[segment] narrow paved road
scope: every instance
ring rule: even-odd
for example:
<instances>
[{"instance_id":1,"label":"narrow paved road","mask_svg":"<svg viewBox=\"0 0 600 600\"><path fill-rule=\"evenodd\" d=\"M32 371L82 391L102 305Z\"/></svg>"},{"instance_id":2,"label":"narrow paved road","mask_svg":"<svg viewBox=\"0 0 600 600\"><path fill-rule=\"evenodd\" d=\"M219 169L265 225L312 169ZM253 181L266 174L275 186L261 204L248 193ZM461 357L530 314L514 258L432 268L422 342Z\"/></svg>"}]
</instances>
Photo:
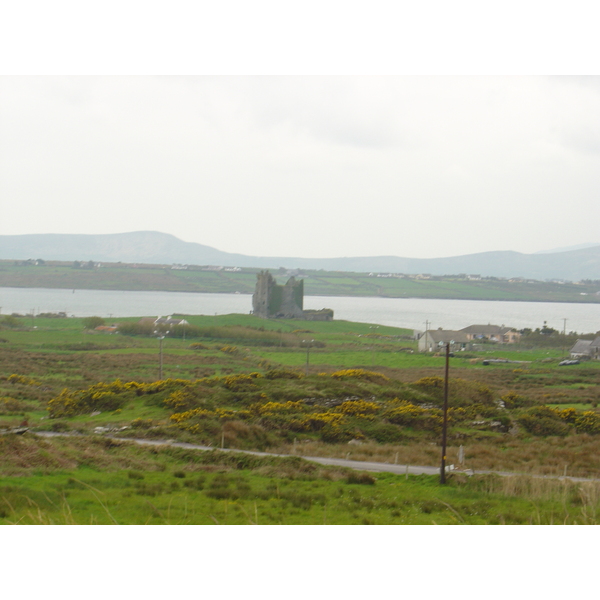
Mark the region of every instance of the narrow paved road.
<instances>
[{"instance_id":1,"label":"narrow paved road","mask_svg":"<svg viewBox=\"0 0 600 600\"><path fill-rule=\"evenodd\" d=\"M406 474L419 475L423 474L430 475L438 475L441 467L403 465L332 458L304 456L299 454L293 455L223 448L219 448L169 440L151 440L110 436L102 436L118 441L127 441L141 445L152 446L169 446L201 451L219 450L225 452L235 452L261 456L271 456L282 457L297 456L306 460L324 465L345 467L357 470L380 472L387 472L401 475ZM476 474L494 474L502 476L514 476L525 475L537 478L546 479L570 480L575 482L600 481L600 479L557 476L534 475L525 473L479 470ZM40 437L85 437L81 434L65 433L43 431L41 432L29 432ZM475 471L471 470L461 471L457 470L453 473L464 473L468 475L474 475Z\"/></svg>"}]
</instances>

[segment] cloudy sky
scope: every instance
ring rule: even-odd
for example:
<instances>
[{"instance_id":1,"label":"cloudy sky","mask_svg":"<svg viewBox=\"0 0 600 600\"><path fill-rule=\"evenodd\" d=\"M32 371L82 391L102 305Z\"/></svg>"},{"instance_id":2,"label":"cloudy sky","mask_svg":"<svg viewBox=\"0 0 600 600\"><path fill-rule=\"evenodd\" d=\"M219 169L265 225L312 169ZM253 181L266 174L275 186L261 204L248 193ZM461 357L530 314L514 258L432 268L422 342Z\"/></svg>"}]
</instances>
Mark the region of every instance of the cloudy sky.
<instances>
[{"instance_id":1,"label":"cloudy sky","mask_svg":"<svg viewBox=\"0 0 600 600\"><path fill-rule=\"evenodd\" d=\"M600 215L600 77L583 76L486 75L423 75L413 66L405 75L219 75L219 67L197 69L211 75L54 75L51 68L36 69L35 63L61 44L62 36L53 31L52 43L32 49L18 34L3 45L21 43L19 56L29 53L33 60L22 69L5 67L0 78L0 234L57 233L113 233L153 229L226 251L252 255L322 257L390 255L425 258L497 250L531 252L600 241L597 225ZM347 42L357 59L336 72L369 72L360 61L364 48ZM146 44L155 52L140 73L169 72L157 59L162 48ZM119 39L106 15L99 50ZM239 61L256 49L254 29L252 38L231 50ZM97 72L137 72L119 62ZM370 46L383 55L379 32L372 30ZM321 47L315 64L298 72L320 73ZM308 37L304 27L302 40L319 41L318 30ZM40 14L35 35L41 34L46 16ZM182 36L176 29L169 38L175 47ZM64 44L64 56L79 56L68 44ZM432 46L437 61L447 54ZM53 72L80 72L70 66ZM236 72L229 62L221 73ZM451 39L466 39L453 29ZM465 42L470 56L478 54ZM179 71L193 72L186 63ZM283 72L271 66L265 72ZM227 39L219 47L226 53Z\"/></svg>"},{"instance_id":2,"label":"cloudy sky","mask_svg":"<svg viewBox=\"0 0 600 600\"><path fill-rule=\"evenodd\" d=\"M2 204L1 234L52 233L112 233L153 229L226 251L254 255L322 257L392 255L414 257L436 257L495 250L528 252L600 241L597 225L600 212L600 77L388 77L378 76L172 77L44 77L0 77L0 173Z\"/></svg>"}]
</instances>

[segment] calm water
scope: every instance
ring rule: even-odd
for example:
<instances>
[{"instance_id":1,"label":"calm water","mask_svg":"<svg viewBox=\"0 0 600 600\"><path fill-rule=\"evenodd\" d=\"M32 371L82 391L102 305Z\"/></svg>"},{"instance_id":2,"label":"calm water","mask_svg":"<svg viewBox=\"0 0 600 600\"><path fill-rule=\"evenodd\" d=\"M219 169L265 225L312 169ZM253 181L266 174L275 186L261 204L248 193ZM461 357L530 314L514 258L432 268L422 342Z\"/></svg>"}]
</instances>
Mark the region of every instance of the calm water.
<instances>
[{"instance_id":1,"label":"calm water","mask_svg":"<svg viewBox=\"0 0 600 600\"><path fill-rule=\"evenodd\" d=\"M542 327L545 320L550 327L563 331L565 317L567 331L594 332L600 330L600 304L450 300L306 296L304 304L305 309L333 308L336 319L354 321L424 330L427 319L430 328L460 329L469 325L489 323L524 328ZM174 313L207 315L237 313L248 313L251 309L251 295L166 292L143 292L96 290L73 290L25 288L0 288L0 310L2 314L40 312L65 312L70 316L84 317L96 315L104 317L165 316Z\"/></svg>"}]
</instances>

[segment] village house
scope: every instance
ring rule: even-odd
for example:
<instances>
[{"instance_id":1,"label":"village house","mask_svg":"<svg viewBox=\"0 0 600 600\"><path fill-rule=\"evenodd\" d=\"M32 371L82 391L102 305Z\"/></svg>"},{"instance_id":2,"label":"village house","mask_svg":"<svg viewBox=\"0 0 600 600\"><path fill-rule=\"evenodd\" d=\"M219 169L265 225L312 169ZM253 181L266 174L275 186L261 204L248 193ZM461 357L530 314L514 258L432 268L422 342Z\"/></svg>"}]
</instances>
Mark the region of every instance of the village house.
<instances>
[{"instance_id":1,"label":"village house","mask_svg":"<svg viewBox=\"0 0 600 600\"><path fill-rule=\"evenodd\" d=\"M171 327L178 326L189 325L189 323L184 319L173 318L171 315L167 317L160 317L156 318L150 317L145 317L139 320L140 325L154 326L158 330L165 331L169 331Z\"/></svg>"},{"instance_id":2,"label":"village house","mask_svg":"<svg viewBox=\"0 0 600 600\"><path fill-rule=\"evenodd\" d=\"M600 360L600 335L593 340L588 340L578 339L570 351L570 357L574 359L587 358L596 360Z\"/></svg>"},{"instance_id":3,"label":"village house","mask_svg":"<svg viewBox=\"0 0 600 600\"><path fill-rule=\"evenodd\" d=\"M450 351L454 352L467 350L470 345L469 340L465 334L459 331L445 330L440 328L436 330L429 330L422 334L418 341L418 352L437 352L449 343L450 345Z\"/></svg>"},{"instance_id":4,"label":"village house","mask_svg":"<svg viewBox=\"0 0 600 600\"><path fill-rule=\"evenodd\" d=\"M460 331L466 335L469 341L482 341L486 340L491 342L511 344L519 342L521 334L513 328L509 327L487 324L489 325L472 325L462 329Z\"/></svg>"},{"instance_id":5,"label":"village house","mask_svg":"<svg viewBox=\"0 0 600 600\"><path fill-rule=\"evenodd\" d=\"M158 325L173 326L180 325L186 325L190 324L184 319L180 319L174 318L171 316L166 317L160 317L155 320L153 324Z\"/></svg>"}]
</instances>

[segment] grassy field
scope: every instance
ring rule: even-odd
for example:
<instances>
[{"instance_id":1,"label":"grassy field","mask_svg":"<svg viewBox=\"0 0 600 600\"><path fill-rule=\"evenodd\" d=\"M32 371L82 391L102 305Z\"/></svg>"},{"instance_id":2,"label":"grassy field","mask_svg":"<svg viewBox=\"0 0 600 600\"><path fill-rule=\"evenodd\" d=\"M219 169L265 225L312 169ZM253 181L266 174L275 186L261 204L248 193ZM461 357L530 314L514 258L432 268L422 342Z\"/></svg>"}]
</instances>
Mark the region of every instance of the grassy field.
<instances>
[{"instance_id":1,"label":"grassy field","mask_svg":"<svg viewBox=\"0 0 600 600\"><path fill-rule=\"evenodd\" d=\"M383 276L375 274L316 271L306 270L296 276L304 278L305 295L362 296L491 300L570 302L600 302L598 286L592 284L556 283L536 281L511 281L492 278L473 280L457 276L442 276L429 279L418 279L413 276ZM42 265L24 265L17 261L1 260L0 265L0 287L27 287L79 289L136 290L226 293L253 293L258 269L243 268L238 271L212 270L191 266L186 270L172 269L170 265L154 265L106 264L98 268L74 268L73 263L47 262ZM272 272L280 283L285 282L289 276L285 270Z\"/></svg>"},{"instance_id":2,"label":"grassy field","mask_svg":"<svg viewBox=\"0 0 600 600\"><path fill-rule=\"evenodd\" d=\"M452 484L441 488L434 477L365 476L353 481L348 471L305 464L297 455L437 466L440 460L441 390L444 356L417 353L407 330L381 326L375 335L370 325L340 321L316 322L262 320L249 315L190 316L186 337L166 337L162 344L162 378L157 338L85 330L83 318L48 318L0 320L0 430L16 427L26 420L30 429L77 433L81 438L40 439L30 435L0 435L0 496L8 501L0 506L1 522L40 523L506 523L595 523L598 498L596 486L530 478L539 475L600 478L600 363L594 362L559 368L564 352L557 346L506 348L490 345L483 353L459 355L451 359L448 462L458 465L462 446L465 469L522 472L518 478L452 476ZM220 452L191 453L165 447L152 450L131 445L127 438L172 439L242 450L261 450L290 455L290 459L225 458ZM483 365L484 358L504 358L521 362ZM104 439L103 431L121 441Z\"/></svg>"},{"instance_id":3,"label":"grassy field","mask_svg":"<svg viewBox=\"0 0 600 600\"><path fill-rule=\"evenodd\" d=\"M8 462L17 476L0 476L0 524L256 524L364 524L597 524L599 506L600 484L487 476L475 477L453 476L447 486L440 486L437 478L426 476L377 475L331 467L322 467L298 458L259 458L241 454L187 451L163 446L149 450L103 439L56 439L50 442L33 438L1 439L3 472Z\"/></svg>"}]
</instances>

